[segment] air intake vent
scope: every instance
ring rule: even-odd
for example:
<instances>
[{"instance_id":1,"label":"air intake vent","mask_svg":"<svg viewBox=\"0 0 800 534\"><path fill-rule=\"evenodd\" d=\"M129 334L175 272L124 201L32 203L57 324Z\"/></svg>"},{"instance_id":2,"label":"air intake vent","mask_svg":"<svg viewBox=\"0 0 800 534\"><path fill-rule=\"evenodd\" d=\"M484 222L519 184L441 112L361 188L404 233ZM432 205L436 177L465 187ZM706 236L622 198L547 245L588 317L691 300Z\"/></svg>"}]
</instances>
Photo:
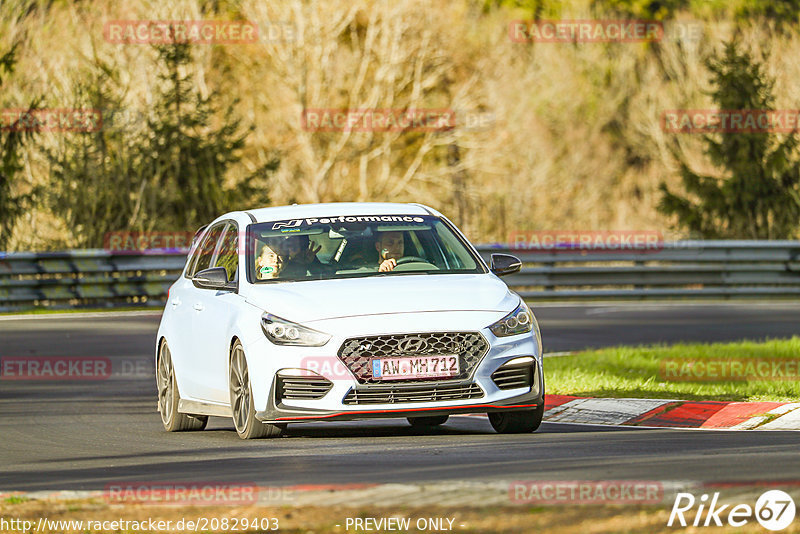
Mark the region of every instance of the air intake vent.
<instances>
[{"instance_id":1,"label":"air intake vent","mask_svg":"<svg viewBox=\"0 0 800 534\"><path fill-rule=\"evenodd\" d=\"M313 400L322 398L329 392L333 384L328 380L320 376L291 377L278 376L277 383L277 400Z\"/></svg>"},{"instance_id":2,"label":"air intake vent","mask_svg":"<svg viewBox=\"0 0 800 534\"><path fill-rule=\"evenodd\" d=\"M344 398L343 403L349 405L376 404L386 404L445 401L480 398L485 395L476 383L461 385L431 385L407 387L396 387L392 386L380 387L371 387L360 389L352 389Z\"/></svg>"},{"instance_id":3,"label":"air intake vent","mask_svg":"<svg viewBox=\"0 0 800 534\"><path fill-rule=\"evenodd\" d=\"M530 388L533 382L533 368L531 363L524 365L503 365L490 376L499 389L504 390L525 387Z\"/></svg>"}]
</instances>

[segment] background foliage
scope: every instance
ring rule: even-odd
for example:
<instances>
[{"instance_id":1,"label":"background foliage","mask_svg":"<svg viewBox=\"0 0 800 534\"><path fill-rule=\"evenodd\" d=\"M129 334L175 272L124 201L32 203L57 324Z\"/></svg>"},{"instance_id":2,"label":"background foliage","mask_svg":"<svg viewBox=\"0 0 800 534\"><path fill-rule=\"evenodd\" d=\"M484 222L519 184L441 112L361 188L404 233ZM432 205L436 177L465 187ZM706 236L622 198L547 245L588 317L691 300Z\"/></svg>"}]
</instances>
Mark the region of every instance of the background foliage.
<instances>
[{"instance_id":1,"label":"background foliage","mask_svg":"<svg viewBox=\"0 0 800 534\"><path fill-rule=\"evenodd\" d=\"M698 135L664 133L659 122L663 109L719 108L717 61L725 56L725 45L737 36L737 54L758 59L760 76L769 81L769 106L794 109L800 93L799 0L777 2L674 0L458 0L444 4L410 0L308 0L139 1L128 3L88 1L6 0L0 5L0 52L18 45L14 71L3 70L0 107L93 107L104 110L104 129L84 134L41 132L26 137L0 132L4 146L0 192L0 249L27 250L99 245L104 232L132 230L192 230L224 210L291 203L358 200L425 202L449 215L477 242L506 241L512 232L548 229L656 229L674 235L798 237L790 223L764 231L728 224L724 210L709 210L708 221L694 225L664 203L704 206L687 175L736 179L732 199L761 198L766 177L780 185L780 198L798 194L792 175L798 146L781 135L767 138L761 156L734 168L736 150ZM657 18L675 29L659 43L515 43L508 38L510 21L529 18ZM257 43L177 47L108 43L102 33L106 21L137 20L248 20L258 25L261 36ZM459 121L454 129L440 132L310 132L300 123L303 108L453 108ZM794 218L790 202L779 203L770 221Z\"/></svg>"}]
</instances>

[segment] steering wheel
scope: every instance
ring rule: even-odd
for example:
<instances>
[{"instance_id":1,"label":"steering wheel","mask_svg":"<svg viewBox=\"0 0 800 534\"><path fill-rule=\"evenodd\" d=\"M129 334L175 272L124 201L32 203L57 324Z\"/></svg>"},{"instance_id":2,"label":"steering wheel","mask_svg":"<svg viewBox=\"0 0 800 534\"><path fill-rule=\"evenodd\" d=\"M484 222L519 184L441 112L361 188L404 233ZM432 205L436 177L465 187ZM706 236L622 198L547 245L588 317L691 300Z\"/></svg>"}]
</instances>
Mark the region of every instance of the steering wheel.
<instances>
[{"instance_id":1,"label":"steering wheel","mask_svg":"<svg viewBox=\"0 0 800 534\"><path fill-rule=\"evenodd\" d=\"M405 256L395 261L396 265L400 265L413 262L430 263L428 260L415 256Z\"/></svg>"}]
</instances>

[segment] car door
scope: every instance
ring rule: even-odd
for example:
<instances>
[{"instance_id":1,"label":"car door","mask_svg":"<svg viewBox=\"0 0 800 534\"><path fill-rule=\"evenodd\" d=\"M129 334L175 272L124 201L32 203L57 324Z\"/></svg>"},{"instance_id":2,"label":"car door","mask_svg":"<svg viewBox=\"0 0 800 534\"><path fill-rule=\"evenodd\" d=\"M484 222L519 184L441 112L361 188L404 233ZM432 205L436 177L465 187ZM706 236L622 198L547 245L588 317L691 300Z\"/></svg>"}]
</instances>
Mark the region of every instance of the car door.
<instances>
[{"instance_id":1,"label":"car door","mask_svg":"<svg viewBox=\"0 0 800 534\"><path fill-rule=\"evenodd\" d=\"M192 319L190 302L196 289L191 282L193 271L193 265L196 261L200 248L198 247L193 249L188 258L184 274L169 288L169 297L165 307L163 324L169 325L165 332L170 351L173 364L178 370L179 388L183 395L188 395L183 378L190 361L192 348L191 343L191 337Z\"/></svg>"},{"instance_id":2,"label":"car door","mask_svg":"<svg viewBox=\"0 0 800 534\"><path fill-rule=\"evenodd\" d=\"M192 340L194 344L194 357L197 363L196 372L202 384L202 400L214 403L229 403L228 372L228 363L232 326L235 320L237 307L243 299L234 291L226 290L200 289L196 300L193 305L192 328ZM235 222L228 222L219 238L210 267L224 267L228 274L228 280L238 282L238 228Z\"/></svg>"},{"instance_id":3,"label":"car door","mask_svg":"<svg viewBox=\"0 0 800 534\"><path fill-rule=\"evenodd\" d=\"M228 223L222 223L213 226L206 231L187 263L186 275L171 288L167 312L172 315L173 334L170 340L170 346L181 396L187 399L203 399L205 394L204 379L197 368L196 344L194 340L193 324L198 304L204 297L204 291L194 286L191 279L196 272L211 266L218 239Z\"/></svg>"}]
</instances>

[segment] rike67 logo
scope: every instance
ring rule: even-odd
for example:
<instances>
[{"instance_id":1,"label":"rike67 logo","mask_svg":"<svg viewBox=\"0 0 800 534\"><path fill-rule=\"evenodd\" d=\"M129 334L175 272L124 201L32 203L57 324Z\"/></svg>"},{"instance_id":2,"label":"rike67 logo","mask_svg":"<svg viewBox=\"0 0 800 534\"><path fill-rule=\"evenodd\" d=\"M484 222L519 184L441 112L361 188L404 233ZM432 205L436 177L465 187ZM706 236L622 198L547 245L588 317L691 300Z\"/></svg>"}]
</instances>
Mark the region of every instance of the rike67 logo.
<instances>
[{"instance_id":1,"label":"rike67 logo","mask_svg":"<svg viewBox=\"0 0 800 534\"><path fill-rule=\"evenodd\" d=\"M666 526L679 526L683 527L692 526L714 526L721 527L725 524L734 527L740 527L745 525L754 518L763 528L773 531L779 531L790 525L794 519L796 510L794 501L790 495L780 490L769 490L760 495L755 504L754 508L747 504L719 504L719 492L715 492L709 500L709 494L704 494L698 499L690 493L681 492L677 494Z\"/></svg>"}]
</instances>

